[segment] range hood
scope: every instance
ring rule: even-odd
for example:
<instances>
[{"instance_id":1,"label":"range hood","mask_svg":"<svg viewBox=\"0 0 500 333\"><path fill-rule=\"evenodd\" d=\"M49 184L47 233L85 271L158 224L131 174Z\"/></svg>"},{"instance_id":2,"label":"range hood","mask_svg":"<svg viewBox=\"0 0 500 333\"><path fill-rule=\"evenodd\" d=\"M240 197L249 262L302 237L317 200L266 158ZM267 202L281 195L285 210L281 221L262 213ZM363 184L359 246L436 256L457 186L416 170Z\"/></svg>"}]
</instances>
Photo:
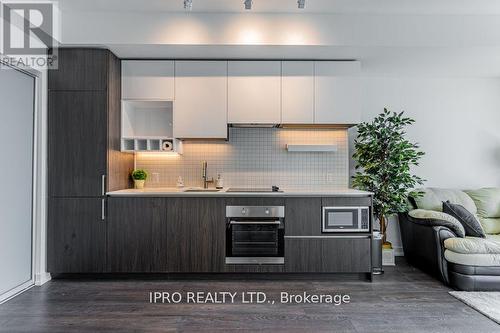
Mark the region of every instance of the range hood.
<instances>
[{"instance_id":1,"label":"range hood","mask_svg":"<svg viewBox=\"0 0 500 333\"><path fill-rule=\"evenodd\" d=\"M257 124L253 123L241 124L237 123L239 124L229 124L230 127L237 128L276 128L280 126L277 124Z\"/></svg>"},{"instance_id":2,"label":"range hood","mask_svg":"<svg viewBox=\"0 0 500 333\"><path fill-rule=\"evenodd\" d=\"M347 129L355 126L358 124L279 124L277 127L285 129Z\"/></svg>"}]
</instances>

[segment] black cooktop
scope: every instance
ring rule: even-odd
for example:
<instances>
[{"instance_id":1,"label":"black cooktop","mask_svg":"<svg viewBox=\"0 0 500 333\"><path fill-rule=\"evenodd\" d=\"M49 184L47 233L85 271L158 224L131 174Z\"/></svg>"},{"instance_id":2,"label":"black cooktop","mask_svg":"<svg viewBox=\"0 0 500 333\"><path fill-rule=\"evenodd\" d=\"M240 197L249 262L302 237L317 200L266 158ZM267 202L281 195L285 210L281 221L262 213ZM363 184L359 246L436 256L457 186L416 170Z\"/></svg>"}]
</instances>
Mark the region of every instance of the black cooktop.
<instances>
[{"instance_id":1,"label":"black cooktop","mask_svg":"<svg viewBox=\"0 0 500 333\"><path fill-rule=\"evenodd\" d=\"M257 193L278 192L284 192L278 188L280 187L274 186L271 187L263 188L230 188L225 192L231 192L250 193Z\"/></svg>"}]
</instances>

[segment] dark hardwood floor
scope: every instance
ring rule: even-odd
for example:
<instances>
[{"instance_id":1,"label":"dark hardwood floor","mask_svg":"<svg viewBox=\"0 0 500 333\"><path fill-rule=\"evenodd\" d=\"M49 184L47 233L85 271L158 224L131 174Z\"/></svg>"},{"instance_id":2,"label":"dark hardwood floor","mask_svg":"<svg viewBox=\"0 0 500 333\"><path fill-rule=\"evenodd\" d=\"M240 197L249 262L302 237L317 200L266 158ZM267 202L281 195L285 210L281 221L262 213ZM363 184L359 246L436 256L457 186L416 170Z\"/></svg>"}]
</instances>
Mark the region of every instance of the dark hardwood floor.
<instances>
[{"instance_id":1,"label":"dark hardwood floor","mask_svg":"<svg viewBox=\"0 0 500 333\"><path fill-rule=\"evenodd\" d=\"M376 276L373 283L351 278L302 278L271 280L221 278L201 279L188 278L180 279L116 279L54 280L41 287L36 287L0 306L0 332L9 332L192 332L234 331L243 332L406 332L500 332L500 326L449 295L449 289L439 282L399 260L397 267L387 269L384 275ZM339 293L351 295L351 303L338 306L327 304L276 304L254 305L237 303L233 304L149 304L149 291L183 292L194 291L214 292L219 291L264 291L269 298L279 300L280 291L335 294Z\"/></svg>"}]
</instances>

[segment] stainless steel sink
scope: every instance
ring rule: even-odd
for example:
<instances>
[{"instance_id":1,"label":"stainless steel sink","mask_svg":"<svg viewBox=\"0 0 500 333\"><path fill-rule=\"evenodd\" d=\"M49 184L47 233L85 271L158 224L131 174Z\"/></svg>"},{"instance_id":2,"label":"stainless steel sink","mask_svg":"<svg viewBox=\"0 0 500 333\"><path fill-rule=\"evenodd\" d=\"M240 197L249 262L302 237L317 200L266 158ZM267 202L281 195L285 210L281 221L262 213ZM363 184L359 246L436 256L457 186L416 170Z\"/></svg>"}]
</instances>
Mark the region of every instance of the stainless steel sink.
<instances>
[{"instance_id":1,"label":"stainless steel sink","mask_svg":"<svg viewBox=\"0 0 500 333\"><path fill-rule=\"evenodd\" d=\"M219 192L222 190L218 189L215 189L211 188L207 189L199 188L190 188L183 191L184 192Z\"/></svg>"}]
</instances>

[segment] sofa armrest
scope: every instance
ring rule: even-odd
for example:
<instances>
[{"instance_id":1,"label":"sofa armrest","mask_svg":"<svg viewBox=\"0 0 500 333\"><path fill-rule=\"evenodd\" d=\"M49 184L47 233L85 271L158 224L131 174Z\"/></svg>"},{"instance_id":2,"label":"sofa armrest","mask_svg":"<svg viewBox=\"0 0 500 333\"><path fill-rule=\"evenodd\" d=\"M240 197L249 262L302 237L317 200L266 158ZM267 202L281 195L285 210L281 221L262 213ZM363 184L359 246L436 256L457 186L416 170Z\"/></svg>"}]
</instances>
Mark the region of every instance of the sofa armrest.
<instances>
[{"instance_id":1,"label":"sofa armrest","mask_svg":"<svg viewBox=\"0 0 500 333\"><path fill-rule=\"evenodd\" d=\"M462 224L454 217L448 214L442 212L427 210L419 209L409 211L408 216L409 221L418 224L426 225L431 226L443 226L448 228L455 234L459 237L465 237L465 230Z\"/></svg>"},{"instance_id":2,"label":"sofa armrest","mask_svg":"<svg viewBox=\"0 0 500 333\"><path fill-rule=\"evenodd\" d=\"M444 240L453 237L457 237L456 233L446 226L440 225L433 225L420 220L413 218L406 213L401 213L399 217L403 247L406 259L411 264L437 277L448 284L447 264L444 255Z\"/></svg>"},{"instance_id":3,"label":"sofa armrest","mask_svg":"<svg viewBox=\"0 0 500 333\"><path fill-rule=\"evenodd\" d=\"M436 240L439 242L436 245L436 250L438 253L437 255L440 260L438 260L438 265L439 274L444 282L449 283L449 279L448 272L447 262L444 255L445 250L444 243L445 240L451 238L455 238L458 236L448 228L443 226L435 226L431 228L433 228L436 235Z\"/></svg>"}]
</instances>

